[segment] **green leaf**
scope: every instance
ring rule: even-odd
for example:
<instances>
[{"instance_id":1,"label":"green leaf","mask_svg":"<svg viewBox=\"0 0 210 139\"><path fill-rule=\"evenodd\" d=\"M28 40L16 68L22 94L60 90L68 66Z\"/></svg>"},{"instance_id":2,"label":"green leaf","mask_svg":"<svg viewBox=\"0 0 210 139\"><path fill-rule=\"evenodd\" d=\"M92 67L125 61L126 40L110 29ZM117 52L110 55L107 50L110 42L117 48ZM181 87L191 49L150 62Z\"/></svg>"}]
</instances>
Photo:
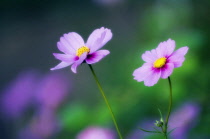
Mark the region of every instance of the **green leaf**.
<instances>
[{"instance_id":1,"label":"green leaf","mask_svg":"<svg viewBox=\"0 0 210 139\"><path fill-rule=\"evenodd\" d=\"M160 121L164 123L162 114L159 108L158 109L158 110L160 114L161 120Z\"/></svg>"},{"instance_id":2,"label":"green leaf","mask_svg":"<svg viewBox=\"0 0 210 139\"><path fill-rule=\"evenodd\" d=\"M139 127L139 129L145 132L154 133L160 133L162 132L156 131L151 131L143 129Z\"/></svg>"},{"instance_id":3,"label":"green leaf","mask_svg":"<svg viewBox=\"0 0 210 139\"><path fill-rule=\"evenodd\" d=\"M162 133L162 132L157 129L158 128L153 127L157 132Z\"/></svg>"},{"instance_id":4,"label":"green leaf","mask_svg":"<svg viewBox=\"0 0 210 139\"><path fill-rule=\"evenodd\" d=\"M175 128L171 130L166 134L168 135L173 132L176 128Z\"/></svg>"}]
</instances>

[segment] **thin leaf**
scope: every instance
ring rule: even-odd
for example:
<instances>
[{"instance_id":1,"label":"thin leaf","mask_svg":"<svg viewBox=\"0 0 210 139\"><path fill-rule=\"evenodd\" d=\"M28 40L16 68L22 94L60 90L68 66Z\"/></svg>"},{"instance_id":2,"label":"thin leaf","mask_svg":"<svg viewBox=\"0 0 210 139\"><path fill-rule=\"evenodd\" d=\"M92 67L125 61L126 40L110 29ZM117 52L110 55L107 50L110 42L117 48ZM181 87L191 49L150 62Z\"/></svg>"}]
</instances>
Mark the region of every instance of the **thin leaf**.
<instances>
[{"instance_id":1,"label":"thin leaf","mask_svg":"<svg viewBox=\"0 0 210 139\"><path fill-rule=\"evenodd\" d=\"M159 108L158 109L158 110L160 114L161 119L163 120L163 117L161 112Z\"/></svg>"},{"instance_id":2,"label":"thin leaf","mask_svg":"<svg viewBox=\"0 0 210 139\"><path fill-rule=\"evenodd\" d=\"M160 133L162 132L156 131L151 131L143 129L139 127L139 129L145 132L154 133Z\"/></svg>"},{"instance_id":3,"label":"thin leaf","mask_svg":"<svg viewBox=\"0 0 210 139\"><path fill-rule=\"evenodd\" d=\"M157 128L153 127L155 130L159 132L159 133L164 135L163 129L161 127L162 131L158 130Z\"/></svg>"},{"instance_id":4,"label":"thin leaf","mask_svg":"<svg viewBox=\"0 0 210 139\"><path fill-rule=\"evenodd\" d=\"M157 132L162 133L162 132L157 129L158 128L153 127Z\"/></svg>"},{"instance_id":5,"label":"thin leaf","mask_svg":"<svg viewBox=\"0 0 210 139\"><path fill-rule=\"evenodd\" d=\"M168 135L174 131L177 127L173 129L168 132L167 135Z\"/></svg>"}]
</instances>

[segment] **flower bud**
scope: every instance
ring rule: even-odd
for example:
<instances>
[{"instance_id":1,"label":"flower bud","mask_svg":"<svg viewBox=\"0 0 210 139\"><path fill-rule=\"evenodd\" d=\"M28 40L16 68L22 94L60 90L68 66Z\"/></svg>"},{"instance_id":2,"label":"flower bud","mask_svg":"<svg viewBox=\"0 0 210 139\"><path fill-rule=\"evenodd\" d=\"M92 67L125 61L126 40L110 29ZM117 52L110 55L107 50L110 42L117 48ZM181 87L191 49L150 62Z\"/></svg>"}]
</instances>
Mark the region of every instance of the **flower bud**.
<instances>
[{"instance_id":1,"label":"flower bud","mask_svg":"<svg viewBox=\"0 0 210 139\"><path fill-rule=\"evenodd\" d=\"M155 126L160 127L164 126L163 125L163 120L162 119L159 121L158 122L157 119L155 124L154 122Z\"/></svg>"}]
</instances>

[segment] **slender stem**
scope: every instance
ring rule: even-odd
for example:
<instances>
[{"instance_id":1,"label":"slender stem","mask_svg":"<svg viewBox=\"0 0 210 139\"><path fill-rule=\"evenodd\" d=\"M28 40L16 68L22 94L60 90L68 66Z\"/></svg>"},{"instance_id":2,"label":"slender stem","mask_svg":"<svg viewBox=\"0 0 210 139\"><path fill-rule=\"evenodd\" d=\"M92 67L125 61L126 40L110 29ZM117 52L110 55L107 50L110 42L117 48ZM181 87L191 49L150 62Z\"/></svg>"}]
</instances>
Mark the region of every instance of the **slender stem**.
<instances>
[{"instance_id":1,"label":"slender stem","mask_svg":"<svg viewBox=\"0 0 210 139\"><path fill-rule=\"evenodd\" d=\"M116 128L117 131L120 138L121 139L123 139L120 131L118 127L118 125L115 118L114 114L108 101L102 88L96 75L94 71L92 66L89 64L89 66L94 77L94 79L95 79L99 89L102 95L109 110L112 117L112 119Z\"/></svg>"},{"instance_id":2,"label":"slender stem","mask_svg":"<svg viewBox=\"0 0 210 139\"><path fill-rule=\"evenodd\" d=\"M167 134L168 133L164 134L165 139L168 139Z\"/></svg>"},{"instance_id":3,"label":"slender stem","mask_svg":"<svg viewBox=\"0 0 210 139\"><path fill-rule=\"evenodd\" d=\"M165 122L165 132L164 130L165 138L167 139L167 135L168 123L171 111L172 105L172 85L170 77L168 77L169 86L170 90L169 103L168 112Z\"/></svg>"}]
</instances>

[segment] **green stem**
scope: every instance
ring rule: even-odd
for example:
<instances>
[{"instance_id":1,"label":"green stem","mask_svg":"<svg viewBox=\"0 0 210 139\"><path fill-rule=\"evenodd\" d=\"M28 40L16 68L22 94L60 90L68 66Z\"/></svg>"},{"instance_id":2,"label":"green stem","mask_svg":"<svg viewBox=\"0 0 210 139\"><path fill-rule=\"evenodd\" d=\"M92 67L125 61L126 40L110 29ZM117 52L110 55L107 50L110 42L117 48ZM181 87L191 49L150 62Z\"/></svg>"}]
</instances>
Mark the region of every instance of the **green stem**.
<instances>
[{"instance_id":1,"label":"green stem","mask_svg":"<svg viewBox=\"0 0 210 139\"><path fill-rule=\"evenodd\" d=\"M172 85L170 77L168 77L169 86L170 90L169 103L168 112L165 122L165 131L164 129L165 139L169 138L167 137L168 133L167 135L168 126L168 123L171 111L172 105Z\"/></svg>"},{"instance_id":2,"label":"green stem","mask_svg":"<svg viewBox=\"0 0 210 139\"><path fill-rule=\"evenodd\" d=\"M164 134L165 139L169 139L167 137L167 134Z\"/></svg>"},{"instance_id":3,"label":"green stem","mask_svg":"<svg viewBox=\"0 0 210 139\"><path fill-rule=\"evenodd\" d=\"M102 95L109 110L112 117L112 119L116 128L117 131L120 138L121 139L123 139L120 131L118 127L118 125L115 118L114 114L108 101L102 88L96 75L94 71L92 66L89 64L89 66L93 75L95 80Z\"/></svg>"}]
</instances>

